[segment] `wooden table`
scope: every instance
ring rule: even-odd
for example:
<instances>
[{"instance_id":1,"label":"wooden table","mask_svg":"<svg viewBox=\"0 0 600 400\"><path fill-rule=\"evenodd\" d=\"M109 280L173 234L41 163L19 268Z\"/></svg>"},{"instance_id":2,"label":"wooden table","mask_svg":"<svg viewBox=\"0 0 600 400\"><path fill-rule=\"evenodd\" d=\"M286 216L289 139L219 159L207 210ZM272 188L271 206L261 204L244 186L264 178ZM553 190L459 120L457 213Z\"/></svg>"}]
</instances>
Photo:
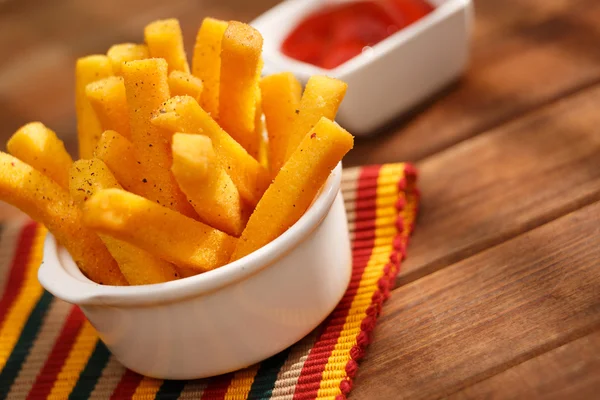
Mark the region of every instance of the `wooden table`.
<instances>
[{"instance_id":1,"label":"wooden table","mask_svg":"<svg viewBox=\"0 0 600 400\"><path fill-rule=\"evenodd\" d=\"M348 156L346 166L407 160L415 162L420 171L420 186L423 194L420 219L395 290L380 319L373 342L354 385L352 399L515 398L598 398L600 389L600 3L596 0L476 0L476 22L471 63L463 79L375 138L357 140L356 149ZM42 120L57 131L73 151L74 145L73 65L77 56L105 51L111 43L142 40L142 26L152 19L169 16L180 17L189 47L202 16L248 20L275 4L276 0L183 1L133 0L79 1L6 0L0 3L0 138L4 141L17 127L30 120Z\"/></svg>"}]
</instances>

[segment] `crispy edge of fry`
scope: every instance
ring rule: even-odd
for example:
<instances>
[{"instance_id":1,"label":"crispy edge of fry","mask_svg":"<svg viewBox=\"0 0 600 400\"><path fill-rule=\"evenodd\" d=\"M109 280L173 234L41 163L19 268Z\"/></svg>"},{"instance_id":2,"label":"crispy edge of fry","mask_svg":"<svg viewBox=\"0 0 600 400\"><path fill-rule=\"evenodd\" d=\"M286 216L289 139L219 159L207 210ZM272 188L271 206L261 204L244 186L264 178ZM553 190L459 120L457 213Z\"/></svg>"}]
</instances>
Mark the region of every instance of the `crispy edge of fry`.
<instances>
[{"instance_id":1,"label":"crispy edge of fry","mask_svg":"<svg viewBox=\"0 0 600 400\"><path fill-rule=\"evenodd\" d=\"M304 137L306 133L312 129L320 120L322 116L334 122L338 110L347 90L347 84L340 80L331 77L315 75L309 78L307 83L299 105L298 112L288 139L288 149L286 153L286 160L290 157Z\"/></svg>"},{"instance_id":2,"label":"crispy edge of fry","mask_svg":"<svg viewBox=\"0 0 600 400\"><path fill-rule=\"evenodd\" d=\"M221 50L221 64L219 90L219 124L254 157L258 157L260 138L255 129L256 111L260 91L259 86L260 72L262 68L262 52L263 38L257 30L249 25L240 22L230 21L222 39Z\"/></svg>"},{"instance_id":3,"label":"crispy edge of fry","mask_svg":"<svg viewBox=\"0 0 600 400\"><path fill-rule=\"evenodd\" d=\"M177 96L168 100L152 119L152 123L171 132L182 132L206 135L211 139L220 164L227 172L238 189L245 203L250 207L254 207L270 183L269 172L255 159L247 153L245 149L223 130L210 116L207 112L203 110L191 96Z\"/></svg>"},{"instance_id":4,"label":"crispy edge of fry","mask_svg":"<svg viewBox=\"0 0 600 400\"><path fill-rule=\"evenodd\" d=\"M264 117L262 105L262 95L259 89L257 99L257 104L255 116L255 127L256 135L259 139L259 143L257 159L261 165L266 169L264 170L270 171L270 163L268 147L268 139Z\"/></svg>"},{"instance_id":5,"label":"crispy edge of fry","mask_svg":"<svg viewBox=\"0 0 600 400\"><path fill-rule=\"evenodd\" d=\"M57 137L56 133L48 128L43 124L39 122L33 122L25 125L15 132L7 143L7 149L10 154L36 169L53 180L64 189L68 189L69 183L69 169L73 162L71 157L66 150L63 142Z\"/></svg>"},{"instance_id":6,"label":"crispy edge of fry","mask_svg":"<svg viewBox=\"0 0 600 400\"><path fill-rule=\"evenodd\" d=\"M92 107L99 121L103 131L109 130L113 130L118 132L125 137L130 138L130 130L128 106L123 78L119 76L112 76L91 83L86 86L86 96Z\"/></svg>"},{"instance_id":7,"label":"crispy edge of fry","mask_svg":"<svg viewBox=\"0 0 600 400\"><path fill-rule=\"evenodd\" d=\"M185 72L174 70L168 75L168 82L171 96L179 96L188 95L200 102L204 87L201 79Z\"/></svg>"},{"instance_id":8,"label":"crispy edge of fry","mask_svg":"<svg viewBox=\"0 0 600 400\"><path fill-rule=\"evenodd\" d=\"M264 113L268 136L268 144L269 164L272 177L275 177L281 168L285 161L288 147L288 136L292 130L297 113L299 109L302 92L302 88L301 84L295 76L289 72L285 72L272 75L262 78L260 83L262 102L262 108Z\"/></svg>"},{"instance_id":9,"label":"crispy edge of fry","mask_svg":"<svg viewBox=\"0 0 600 400\"><path fill-rule=\"evenodd\" d=\"M132 142L135 156L148 176L142 177L149 186L143 196L193 218L198 216L178 186L170 169L172 162L170 139L169 134L151 123L152 116L170 97L168 85L167 64L165 59L155 59L138 60L125 63L122 70L129 107L129 116Z\"/></svg>"},{"instance_id":10,"label":"crispy edge of fry","mask_svg":"<svg viewBox=\"0 0 600 400\"><path fill-rule=\"evenodd\" d=\"M224 233L144 198L119 189L106 189L96 193L85 203L83 217L85 225L103 234L107 234L135 245L181 267L194 269L202 272L225 265L236 243L236 239Z\"/></svg>"},{"instance_id":11,"label":"crispy edge of fry","mask_svg":"<svg viewBox=\"0 0 600 400\"><path fill-rule=\"evenodd\" d=\"M207 111L215 120L218 120L221 58L221 45L223 36L228 25L228 22L210 18L205 18L202 23L198 31L194 48L192 67L192 73L203 81L204 87L200 103L203 109Z\"/></svg>"},{"instance_id":12,"label":"crispy edge of fry","mask_svg":"<svg viewBox=\"0 0 600 400\"><path fill-rule=\"evenodd\" d=\"M87 85L97 80L113 75L112 64L107 56L103 55L92 55L77 59L75 70L75 98L79 147L79 154L80 158L91 158L97 142L102 132L99 120L96 116L94 111L86 96L85 91Z\"/></svg>"},{"instance_id":13,"label":"crispy edge of fry","mask_svg":"<svg viewBox=\"0 0 600 400\"><path fill-rule=\"evenodd\" d=\"M81 210L74 204L67 191L52 180L29 165L5 153L0 152L0 199L18 208L35 220L45 225L55 237L57 241L67 249L75 262L84 274L96 283L110 285L127 285L127 282L121 273L116 263L102 242L94 232L84 227L81 221Z\"/></svg>"},{"instance_id":14,"label":"crispy edge of fry","mask_svg":"<svg viewBox=\"0 0 600 400\"><path fill-rule=\"evenodd\" d=\"M173 265L149 253L130 244L106 235L99 235L118 265L122 273L130 285L141 285L167 282L178 278L179 274ZM111 188L122 189L107 165L99 159L94 158L87 160L79 160L72 164L70 171L69 191L75 203L80 207L95 193L100 190Z\"/></svg>"},{"instance_id":15,"label":"crispy edge of fry","mask_svg":"<svg viewBox=\"0 0 600 400\"><path fill-rule=\"evenodd\" d=\"M239 237L244 227L246 221L243 219L241 198L238 191L230 177L219 164L210 139L203 135L179 133L174 133L172 145L173 153L173 161L172 170L179 185L188 198L203 222L232 236Z\"/></svg>"},{"instance_id":16,"label":"crispy edge of fry","mask_svg":"<svg viewBox=\"0 0 600 400\"><path fill-rule=\"evenodd\" d=\"M148 47L144 44L126 43L122 43L111 46L107 52L107 55L112 64L114 75L120 76L123 62L145 59L150 57Z\"/></svg>"},{"instance_id":17,"label":"crispy edge of fry","mask_svg":"<svg viewBox=\"0 0 600 400\"><path fill-rule=\"evenodd\" d=\"M184 47L182 31L178 19L170 18L172 19L157 20L150 23L144 28L144 37L149 50L150 56L154 58L162 58L166 60L168 64L168 71L179 70L189 74L190 70Z\"/></svg>"},{"instance_id":18,"label":"crispy edge of fry","mask_svg":"<svg viewBox=\"0 0 600 400\"><path fill-rule=\"evenodd\" d=\"M353 147L353 136L330 120L322 118L304 138L297 149L283 166L273 182L259 202L239 240L231 259L233 261L243 257L271 242L297 222L308 208L334 168L348 151Z\"/></svg>"}]
</instances>

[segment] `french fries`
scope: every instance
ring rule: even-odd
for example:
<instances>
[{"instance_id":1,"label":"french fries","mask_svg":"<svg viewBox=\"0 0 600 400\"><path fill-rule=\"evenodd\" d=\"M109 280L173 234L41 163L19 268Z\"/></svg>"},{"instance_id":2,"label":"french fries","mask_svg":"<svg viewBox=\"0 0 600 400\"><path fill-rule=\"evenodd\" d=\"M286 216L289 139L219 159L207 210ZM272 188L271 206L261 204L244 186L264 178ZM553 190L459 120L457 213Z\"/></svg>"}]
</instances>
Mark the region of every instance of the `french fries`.
<instances>
[{"instance_id":1,"label":"french fries","mask_svg":"<svg viewBox=\"0 0 600 400\"><path fill-rule=\"evenodd\" d=\"M258 157L260 137L255 129L255 121L259 90L259 80L262 67L261 51L263 40L259 32L248 25L233 21L228 26L223 37L221 47L221 60L219 106L219 123L224 129L254 157Z\"/></svg>"},{"instance_id":2,"label":"french fries","mask_svg":"<svg viewBox=\"0 0 600 400\"><path fill-rule=\"evenodd\" d=\"M263 40L259 32L247 24L205 18L197 33L191 72L185 53L181 29L176 19L156 20L144 27L145 44L122 43L110 47L105 55L93 55L76 60L76 106L80 159L74 163L57 135L38 121L21 127L6 144L10 155L0 152L0 199L14 205L42 223L68 251L83 273L95 282L106 285L138 285L162 283L208 271L245 256L277 238L303 216L335 166L353 146L353 137L333 121L345 93L347 84L321 75L310 78L303 94L299 81L289 72L261 78Z\"/></svg>"},{"instance_id":3,"label":"french fries","mask_svg":"<svg viewBox=\"0 0 600 400\"><path fill-rule=\"evenodd\" d=\"M173 137L173 161L172 170L178 183L203 222L213 227L223 231L233 236L239 237L244 227L245 222L242 211L242 202L238 191L230 177L219 164L210 139L207 136L177 133Z\"/></svg>"},{"instance_id":4,"label":"french fries","mask_svg":"<svg viewBox=\"0 0 600 400\"><path fill-rule=\"evenodd\" d=\"M211 18L205 18L197 34L193 57L192 68L193 75L199 78L203 81L204 87L200 103L203 109L207 111L215 120L218 120L219 103L221 56L221 45L223 36L228 25L227 22L218 20Z\"/></svg>"},{"instance_id":5,"label":"french fries","mask_svg":"<svg viewBox=\"0 0 600 400\"><path fill-rule=\"evenodd\" d=\"M166 282L176 279L180 276L173 265L155 256L126 242L118 240L106 235L99 235L109 251L117 262L122 273L130 285L140 285ZM122 188L107 166L100 159L91 159L89 160L78 160L71 166L69 191L76 204L80 207L97 191L110 188Z\"/></svg>"},{"instance_id":6,"label":"french fries","mask_svg":"<svg viewBox=\"0 0 600 400\"><path fill-rule=\"evenodd\" d=\"M75 68L75 100L77 120L77 128L79 144L79 156L82 158L91 158L97 142L102 132L101 125L92 108L86 96L86 86L90 83L107 77L113 74L111 61L107 56L101 55L93 55L78 59Z\"/></svg>"},{"instance_id":7,"label":"french fries","mask_svg":"<svg viewBox=\"0 0 600 400\"><path fill-rule=\"evenodd\" d=\"M286 160L291 156L308 131L310 131L322 117L324 117L333 121L337 113L339 106L345 95L347 88L347 84L339 80L324 76L312 76L308 81L301 99L297 114L292 129L289 134L288 143L288 149L286 153Z\"/></svg>"},{"instance_id":8,"label":"french fries","mask_svg":"<svg viewBox=\"0 0 600 400\"><path fill-rule=\"evenodd\" d=\"M100 123L102 131L111 130L115 130L125 137L130 138L130 131L128 107L124 83L122 77L112 76L94 82L87 85L85 91L87 99L91 105Z\"/></svg>"},{"instance_id":9,"label":"french fries","mask_svg":"<svg viewBox=\"0 0 600 400\"><path fill-rule=\"evenodd\" d=\"M224 233L142 197L117 189L106 189L96 192L84 205L84 224L101 233L126 241L179 266L196 270L201 272L213 269L226 264L236 244L236 239Z\"/></svg>"},{"instance_id":10,"label":"french fries","mask_svg":"<svg viewBox=\"0 0 600 400\"><path fill-rule=\"evenodd\" d=\"M286 160L286 156L288 147L288 136L293 130L296 116L299 111L301 95L302 95L302 86L292 73L287 72L271 75L266 77L261 80L260 84L262 99L262 106L265 117L266 126L268 134L268 152L271 175L275 177Z\"/></svg>"},{"instance_id":11,"label":"french fries","mask_svg":"<svg viewBox=\"0 0 600 400\"><path fill-rule=\"evenodd\" d=\"M189 73L190 71L184 48L182 32L178 20L174 19L167 19L152 22L145 27L144 34L145 40L148 46L150 56L154 58L164 58L168 64L168 68L169 72L176 70Z\"/></svg>"},{"instance_id":12,"label":"french fries","mask_svg":"<svg viewBox=\"0 0 600 400\"><path fill-rule=\"evenodd\" d=\"M231 259L233 261L241 258L271 242L284 232L300 218L309 206L328 177L330 173L343 157L353 146L353 137L345 130L326 118L322 118L304 138L295 151L282 168L259 202L239 240Z\"/></svg>"},{"instance_id":13,"label":"french fries","mask_svg":"<svg viewBox=\"0 0 600 400\"><path fill-rule=\"evenodd\" d=\"M265 128L264 115L262 105L262 99L260 91L258 93L258 98L255 116L255 129L256 135L259 139L259 144L258 155L257 159L262 166L267 170L271 169L270 168L268 144L268 138L265 133Z\"/></svg>"},{"instance_id":14,"label":"french fries","mask_svg":"<svg viewBox=\"0 0 600 400\"><path fill-rule=\"evenodd\" d=\"M124 79L128 104L131 135L135 156L149 176L140 177L148 186L145 196L151 200L191 217L196 217L195 212L179 188L170 170L172 159L169 139L166 133L151 123L152 115L169 97L167 70L167 62L163 59L148 59L128 62L123 65L122 72Z\"/></svg>"},{"instance_id":15,"label":"french fries","mask_svg":"<svg viewBox=\"0 0 600 400\"><path fill-rule=\"evenodd\" d=\"M52 180L29 165L5 153L0 152L0 198L18 208L37 221L43 223L55 237L57 241L67 249L75 262L84 274L97 283L108 285L127 285L127 282L121 273L117 264L96 234L82 224L81 217L81 212L71 199L67 191Z\"/></svg>"},{"instance_id":16,"label":"french fries","mask_svg":"<svg viewBox=\"0 0 600 400\"><path fill-rule=\"evenodd\" d=\"M146 59L150 57L148 47L144 44L123 43L121 44L114 45L107 51L107 55L111 62L114 74L120 76L123 62Z\"/></svg>"},{"instance_id":17,"label":"french fries","mask_svg":"<svg viewBox=\"0 0 600 400\"><path fill-rule=\"evenodd\" d=\"M144 171L140 163L135 157L132 144L125 137L114 131L105 131L102 135L95 152L95 157L103 161L113 173L119 183L127 190L140 195L144 195L149 190L147 182L143 182L143 177L147 175Z\"/></svg>"},{"instance_id":18,"label":"french fries","mask_svg":"<svg viewBox=\"0 0 600 400\"><path fill-rule=\"evenodd\" d=\"M244 148L226 133L198 104L194 99L188 96L170 98L155 114L152 123L161 128L175 132L197 133L206 135L211 139L220 165L227 171L244 201L252 208L257 203L269 184L270 180L268 171L246 152Z\"/></svg>"},{"instance_id":19,"label":"french fries","mask_svg":"<svg viewBox=\"0 0 600 400\"><path fill-rule=\"evenodd\" d=\"M188 95L200 102L203 89L203 84L200 79L188 73L175 70L170 73L168 77L168 83L171 96L179 96Z\"/></svg>"},{"instance_id":20,"label":"french fries","mask_svg":"<svg viewBox=\"0 0 600 400\"><path fill-rule=\"evenodd\" d=\"M67 152L62 141L57 137L55 133L39 122L34 122L25 125L16 132L12 136L7 143L7 149L10 154L33 167L53 180L63 189L67 190L69 185L69 169L73 162L72 158Z\"/></svg>"}]
</instances>

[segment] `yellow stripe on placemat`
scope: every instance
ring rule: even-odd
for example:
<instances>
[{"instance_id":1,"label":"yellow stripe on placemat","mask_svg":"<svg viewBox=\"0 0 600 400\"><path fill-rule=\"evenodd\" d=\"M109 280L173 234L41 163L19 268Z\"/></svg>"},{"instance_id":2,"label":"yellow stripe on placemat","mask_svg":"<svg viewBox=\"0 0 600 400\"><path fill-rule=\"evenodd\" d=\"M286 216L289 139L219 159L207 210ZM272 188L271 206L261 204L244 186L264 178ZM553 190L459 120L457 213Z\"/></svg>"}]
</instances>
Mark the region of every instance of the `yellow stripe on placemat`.
<instances>
[{"instance_id":1,"label":"yellow stripe on placemat","mask_svg":"<svg viewBox=\"0 0 600 400\"><path fill-rule=\"evenodd\" d=\"M60 371L49 395L47 399L57 400L67 398L74 388L96 345L98 338L97 333L90 323L86 320L83 324L65 362Z\"/></svg>"},{"instance_id":2,"label":"yellow stripe on placemat","mask_svg":"<svg viewBox=\"0 0 600 400\"><path fill-rule=\"evenodd\" d=\"M37 271L42 259L42 252L47 230L41 225L37 227L30 252L29 259L26 266L25 278L22 287L16 300L7 315L3 325L0 331L0 371L4 368L5 364L21 334L23 328L33 308L36 304L43 293L43 289L37 279Z\"/></svg>"},{"instance_id":3,"label":"yellow stripe on placemat","mask_svg":"<svg viewBox=\"0 0 600 400\"><path fill-rule=\"evenodd\" d=\"M350 353L351 348L356 345L356 339L361 330L361 323L367 315L366 310L372 303L372 295L375 290L378 281L383 275L383 264L377 255L380 251L373 251L365 269L356 295L353 300L341 333L325 367L316 399L332 399L341 394L340 383L347 375L345 368L351 358ZM382 212L385 208L395 207L398 193L397 183L404 177L404 165L386 165L381 168L377 182L376 215L376 221L390 213ZM393 237L398 231L385 228L375 228L374 247L391 254ZM390 174L395 174L395 180L390 181ZM363 293L367 293L367 296L359 296Z\"/></svg>"},{"instance_id":4,"label":"yellow stripe on placemat","mask_svg":"<svg viewBox=\"0 0 600 400\"><path fill-rule=\"evenodd\" d=\"M250 368L237 372L234 376L223 399L225 400L246 400L259 368L261 364L258 364Z\"/></svg>"},{"instance_id":5,"label":"yellow stripe on placemat","mask_svg":"<svg viewBox=\"0 0 600 400\"><path fill-rule=\"evenodd\" d=\"M162 380L146 377L144 377L138 386L134 394L131 399L134 400L143 400L154 399L161 386L164 382Z\"/></svg>"}]
</instances>

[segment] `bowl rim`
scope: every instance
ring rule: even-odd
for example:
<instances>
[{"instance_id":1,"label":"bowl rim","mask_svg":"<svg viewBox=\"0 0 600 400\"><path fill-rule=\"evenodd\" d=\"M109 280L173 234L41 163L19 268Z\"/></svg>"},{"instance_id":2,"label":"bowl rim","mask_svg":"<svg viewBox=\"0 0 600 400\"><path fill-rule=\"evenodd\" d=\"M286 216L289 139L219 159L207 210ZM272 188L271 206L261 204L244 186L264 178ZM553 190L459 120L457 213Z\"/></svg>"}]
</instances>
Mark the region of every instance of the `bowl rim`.
<instances>
[{"instance_id":1,"label":"bowl rim","mask_svg":"<svg viewBox=\"0 0 600 400\"><path fill-rule=\"evenodd\" d=\"M133 286L112 286L100 285L90 280L83 275L65 249L57 244L53 236L49 233L44 246L44 254L43 261L38 271L38 280L44 288L57 297L72 304L87 305L137 306L169 303L191 297L205 295L245 279L272 265L302 243L320 224L329 212L340 189L342 176L342 165L340 161L331 173L321 191L311 205L298 221L276 239L250 254L227 265L190 277L163 283Z\"/></svg>"},{"instance_id":2,"label":"bowl rim","mask_svg":"<svg viewBox=\"0 0 600 400\"><path fill-rule=\"evenodd\" d=\"M276 46L265 46L264 52L265 70L269 73L275 73L279 71L293 71L300 79L305 80L314 75L325 75L343 78L354 73L408 42L409 40L462 10L472 8L472 0L432 0L436 3L432 12L374 45L369 52L364 52L332 69L326 69L294 59L282 53L280 47L282 40L293 30L294 26L287 29L275 29L277 39L268 42L275 42ZM268 10L249 23L260 32L264 27L273 25L273 20L281 19L282 15L295 14L301 18L320 6L320 0L286 0ZM340 2L357 1L359 0L336 0Z\"/></svg>"}]
</instances>

